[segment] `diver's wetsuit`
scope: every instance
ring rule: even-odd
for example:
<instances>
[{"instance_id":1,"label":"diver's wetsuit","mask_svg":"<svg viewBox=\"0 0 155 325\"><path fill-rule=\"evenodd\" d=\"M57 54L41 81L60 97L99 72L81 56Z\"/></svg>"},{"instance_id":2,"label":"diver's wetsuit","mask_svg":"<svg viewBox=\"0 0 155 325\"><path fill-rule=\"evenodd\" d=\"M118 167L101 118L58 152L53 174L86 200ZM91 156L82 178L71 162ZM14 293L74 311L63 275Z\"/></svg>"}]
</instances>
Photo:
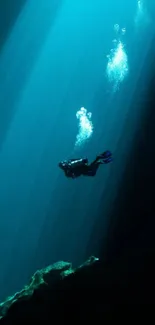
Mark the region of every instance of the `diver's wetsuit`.
<instances>
[{"instance_id":1,"label":"diver's wetsuit","mask_svg":"<svg viewBox=\"0 0 155 325\"><path fill-rule=\"evenodd\" d=\"M66 176L66 177L75 178L76 178L82 175L87 176L95 176L98 169L99 165L104 164L110 163L112 160L112 155L110 151L105 151L105 152L98 156L96 158L92 163L88 164L88 160L87 158L81 159L71 159L67 161L63 161L59 163L59 167L63 170Z\"/></svg>"}]
</instances>

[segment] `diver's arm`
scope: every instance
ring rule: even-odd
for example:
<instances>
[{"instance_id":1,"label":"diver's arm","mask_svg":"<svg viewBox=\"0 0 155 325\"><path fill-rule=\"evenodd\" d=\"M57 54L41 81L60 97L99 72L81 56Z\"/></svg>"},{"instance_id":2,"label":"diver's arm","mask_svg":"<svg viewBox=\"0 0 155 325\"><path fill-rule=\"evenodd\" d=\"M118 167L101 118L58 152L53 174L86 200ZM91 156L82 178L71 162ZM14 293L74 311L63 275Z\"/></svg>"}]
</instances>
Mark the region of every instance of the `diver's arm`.
<instances>
[{"instance_id":1,"label":"diver's arm","mask_svg":"<svg viewBox=\"0 0 155 325\"><path fill-rule=\"evenodd\" d=\"M73 172L69 169L65 171L66 178L67 177L72 178L76 178L76 176L74 172Z\"/></svg>"}]
</instances>

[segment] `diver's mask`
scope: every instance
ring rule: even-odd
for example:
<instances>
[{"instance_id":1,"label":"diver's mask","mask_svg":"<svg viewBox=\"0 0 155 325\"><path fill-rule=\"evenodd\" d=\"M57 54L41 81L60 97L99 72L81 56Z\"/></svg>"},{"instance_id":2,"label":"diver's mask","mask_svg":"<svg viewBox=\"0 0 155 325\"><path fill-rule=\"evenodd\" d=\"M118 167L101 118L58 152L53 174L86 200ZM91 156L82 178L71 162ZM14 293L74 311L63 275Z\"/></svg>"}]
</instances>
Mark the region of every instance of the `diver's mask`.
<instances>
[{"instance_id":1,"label":"diver's mask","mask_svg":"<svg viewBox=\"0 0 155 325\"><path fill-rule=\"evenodd\" d=\"M60 168L64 170L67 169L68 166L67 161L63 161L58 164Z\"/></svg>"}]
</instances>

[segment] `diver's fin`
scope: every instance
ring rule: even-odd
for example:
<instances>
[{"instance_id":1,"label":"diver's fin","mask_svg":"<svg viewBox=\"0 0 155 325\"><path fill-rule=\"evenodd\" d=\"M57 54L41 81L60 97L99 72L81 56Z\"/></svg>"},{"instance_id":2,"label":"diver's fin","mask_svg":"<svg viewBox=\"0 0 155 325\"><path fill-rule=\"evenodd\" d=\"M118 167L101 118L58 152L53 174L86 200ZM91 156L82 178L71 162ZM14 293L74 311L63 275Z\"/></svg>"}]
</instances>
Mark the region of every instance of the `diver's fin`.
<instances>
[{"instance_id":1,"label":"diver's fin","mask_svg":"<svg viewBox=\"0 0 155 325\"><path fill-rule=\"evenodd\" d=\"M111 152L107 150L108 151L103 152L102 154L98 155L98 158L103 159L109 158L113 155L112 154Z\"/></svg>"},{"instance_id":2,"label":"diver's fin","mask_svg":"<svg viewBox=\"0 0 155 325\"><path fill-rule=\"evenodd\" d=\"M114 158L110 157L106 159L103 159L103 163L106 164L107 164L113 161L113 159Z\"/></svg>"}]
</instances>

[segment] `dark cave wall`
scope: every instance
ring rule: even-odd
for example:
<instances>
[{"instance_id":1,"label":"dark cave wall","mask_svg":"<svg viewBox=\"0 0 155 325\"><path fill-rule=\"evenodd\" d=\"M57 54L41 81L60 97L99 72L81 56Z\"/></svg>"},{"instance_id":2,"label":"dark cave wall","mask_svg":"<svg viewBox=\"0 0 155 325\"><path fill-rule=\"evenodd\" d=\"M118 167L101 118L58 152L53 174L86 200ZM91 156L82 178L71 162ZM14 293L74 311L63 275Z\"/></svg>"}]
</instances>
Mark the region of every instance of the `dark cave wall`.
<instances>
[{"instance_id":1,"label":"dark cave wall","mask_svg":"<svg viewBox=\"0 0 155 325\"><path fill-rule=\"evenodd\" d=\"M130 107L118 145L114 155L114 164L109 179L107 188L103 192L98 210L98 218L95 224L87 250L88 256L91 253L104 258L105 263L114 263L115 267L120 267L127 262L127 266L132 265L134 270L136 264L138 269L145 259L147 264L151 263L151 258L155 251L155 241L154 237L155 221L155 202L154 198L155 170L155 93L155 76L154 49L155 39L153 36L151 41L138 74L138 80L135 84L135 88L130 103ZM123 106L130 96L130 86L134 80L137 67L137 61L133 65L129 79L120 91L124 94L120 101L119 95L117 99ZM140 57L144 45L142 41L137 51L137 58ZM105 217L107 221L104 223Z\"/></svg>"},{"instance_id":2,"label":"dark cave wall","mask_svg":"<svg viewBox=\"0 0 155 325\"><path fill-rule=\"evenodd\" d=\"M155 202L154 198L155 192L154 188L155 180L155 109L155 95L154 91L155 87L155 76L154 53L151 48L146 58L145 63L146 67L150 63L147 74L143 76L143 70L138 83L133 102L133 106L135 100L141 111L141 117L136 128L131 149L128 154L128 159L125 171L118 192L115 202L111 210L109 228L107 239L109 246L107 256L117 256L127 250L132 251L132 255L136 251L139 256L151 251L154 253L155 243L154 237L155 219ZM132 115L126 124L126 132L132 128ZM120 143L121 147L123 143L122 139L122 144ZM154 44L154 39L152 44Z\"/></svg>"}]
</instances>

